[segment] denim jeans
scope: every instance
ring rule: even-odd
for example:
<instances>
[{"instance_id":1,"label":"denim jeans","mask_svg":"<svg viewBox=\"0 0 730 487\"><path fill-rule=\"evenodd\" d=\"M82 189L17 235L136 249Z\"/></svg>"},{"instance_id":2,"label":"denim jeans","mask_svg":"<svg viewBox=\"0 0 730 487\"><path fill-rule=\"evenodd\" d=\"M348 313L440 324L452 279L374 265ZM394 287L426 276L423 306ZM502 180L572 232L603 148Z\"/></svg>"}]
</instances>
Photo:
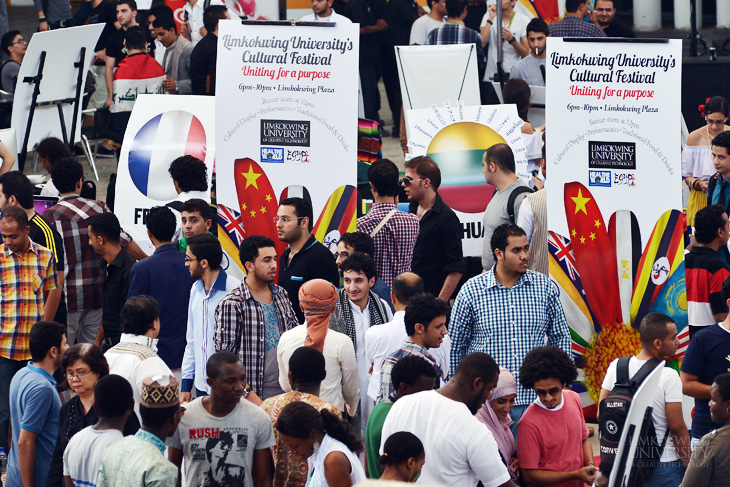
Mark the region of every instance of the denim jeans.
<instances>
[{"instance_id":1,"label":"denim jeans","mask_svg":"<svg viewBox=\"0 0 730 487\"><path fill-rule=\"evenodd\" d=\"M671 462L660 462L657 468L653 469L649 478L645 479L643 483L644 487L678 487L682 482L685 472L685 468L683 464L679 459Z\"/></svg>"},{"instance_id":2,"label":"denim jeans","mask_svg":"<svg viewBox=\"0 0 730 487\"><path fill-rule=\"evenodd\" d=\"M0 356L0 447L4 448L6 453L9 450L8 439L10 420L10 400L9 395L11 381L15 374L27 364L27 361L19 361L11 360Z\"/></svg>"},{"instance_id":3,"label":"denim jeans","mask_svg":"<svg viewBox=\"0 0 730 487\"><path fill-rule=\"evenodd\" d=\"M517 424L521 417L526 411L530 404L515 406L510 410L510 416L512 420L512 423L510 427L512 433L516 441L517 437Z\"/></svg>"}]
</instances>

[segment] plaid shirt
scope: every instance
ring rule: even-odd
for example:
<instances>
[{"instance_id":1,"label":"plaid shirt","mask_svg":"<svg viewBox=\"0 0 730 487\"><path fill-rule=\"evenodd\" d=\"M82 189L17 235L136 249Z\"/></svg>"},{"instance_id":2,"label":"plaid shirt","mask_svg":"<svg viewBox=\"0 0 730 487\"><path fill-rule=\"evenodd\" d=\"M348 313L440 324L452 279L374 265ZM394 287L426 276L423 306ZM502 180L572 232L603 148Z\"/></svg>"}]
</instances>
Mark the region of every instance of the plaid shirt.
<instances>
[{"instance_id":1,"label":"plaid shirt","mask_svg":"<svg viewBox=\"0 0 730 487\"><path fill-rule=\"evenodd\" d=\"M527 353L535 347L544 346L546 336L549 344L558 346L568 354L572 354L572 344L568 326L559 298L559 291L546 275L528 270L511 289L497 283L493 268L488 271L468 280L457 296L451 314L449 330L452 339L451 358L451 375L465 355L475 352L486 352L500 365L511 371L519 385L519 369ZM520 384L515 405L527 405L535 399L535 391L524 389Z\"/></svg>"},{"instance_id":2,"label":"plaid shirt","mask_svg":"<svg viewBox=\"0 0 730 487\"><path fill-rule=\"evenodd\" d=\"M480 34L476 31L463 25L463 23L452 23L446 22L441 26L431 31L428 36L427 45L441 45L464 44L474 43L476 48L476 54L480 79L486 68L486 59L483 48Z\"/></svg>"},{"instance_id":3,"label":"plaid shirt","mask_svg":"<svg viewBox=\"0 0 730 487\"><path fill-rule=\"evenodd\" d=\"M102 308L102 273L99 263L99 258L89 243L88 234L88 218L97 214L110 211L104 202L83 198L73 193L60 198L57 204L48 209L42 216L61 234L65 251L66 265L66 276L65 281L68 312L75 312ZM123 247L133 240L122 230L121 241Z\"/></svg>"},{"instance_id":4,"label":"plaid shirt","mask_svg":"<svg viewBox=\"0 0 730 487\"><path fill-rule=\"evenodd\" d=\"M426 348L407 339L403 344L400 349L389 355L383 363L380 374L381 382L379 395L376 401L376 404L388 399L394 391L391 375L392 368L401 358L408 354L419 356L423 358L433 365L436 370L437 378L440 377L440 370L438 365L433 357ZM440 380L436 380L436 388L440 384Z\"/></svg>"},{"instance_id":5,"label":"plaid shirt","mask_svg":"<svg viewBox=\"0 0 730 487\"><path fill-rule=\"evenodd\" d=\"M404 272L410 271L414 246L419 232L419 221L417 216L406 212L397 211L378 232L373 238L376 250L375 259L378 275L390 289L395 277ZM368 213L357 220L357 230L370 235L377 226L396 206L392 204L379 204L372 207Z\"/></svg>"},{"instance_id":6,"label":"plaid shirt","mask_svg":"<svg viewBox=\"0 0 730 487\"><path fill-rule=\"evenodd\" d=\"M607 37L603 29L595 25L585 21L583 19L573 15L566 15L563 20L549 24L549 32L551 37Z\"/></svg>"},{"instance_id":7,"label":"plaid shirt","mask_svg":"<svg viewBox=\"0 0 730 487\"><path fill-rule=\"evenodd\" d=\"M29 241L29 247L23 256L19 256L8 249L4 244L0 245L0 356L12 360L21 361L30 360L29 341L30 330L33 324L43 319L44 303L44 293L57 287L56 265L53 251Z\"/></svg>"},{"instance_id":8,"label":"plaid shirt","mask_svg":"<svg viewBox=\"0 0 730 487\"><path fill-rule=\"evenodd\" d=\"M248 381L254 392L260 396L263 392L263 386L265 355L265 322L264 311L261 304L251 294L244 280L240 285L232 290L221 300L216 309L216 326L214 339L216 351L227 351L237 354L243 363ZM281 287L272 283L270 286L280 334L297 326L298 323L286 291Z\"/></svg>"}]
</instances>

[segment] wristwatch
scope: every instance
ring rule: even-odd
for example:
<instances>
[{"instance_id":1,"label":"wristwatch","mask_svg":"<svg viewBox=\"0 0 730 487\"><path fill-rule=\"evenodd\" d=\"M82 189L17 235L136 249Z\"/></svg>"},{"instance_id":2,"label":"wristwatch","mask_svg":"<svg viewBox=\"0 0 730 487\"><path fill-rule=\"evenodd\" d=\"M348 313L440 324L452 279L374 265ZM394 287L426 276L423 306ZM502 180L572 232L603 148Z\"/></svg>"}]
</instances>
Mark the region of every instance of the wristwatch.
<instances>
[{"instance_id":1,"label":"wristwatch","mask_svg":"<svg viewBox=\"0 0 730 487\"><path fill-rule=\"evenodd\" d=\"M509 41L507 42L511 45L514 45L516 42L516 38L514 37Z\"/></svg>"},{"instance_id":2,"label":"wristwatch","mask_svg":"<svg viewBox=\"0 0 730 487\"><path fill-rule=\"evenodd\" d=\"M252 392L252 387L250 386L246 388L245 388L243 392L242 397L245 398Z\"/></svg>"}]
</instances>

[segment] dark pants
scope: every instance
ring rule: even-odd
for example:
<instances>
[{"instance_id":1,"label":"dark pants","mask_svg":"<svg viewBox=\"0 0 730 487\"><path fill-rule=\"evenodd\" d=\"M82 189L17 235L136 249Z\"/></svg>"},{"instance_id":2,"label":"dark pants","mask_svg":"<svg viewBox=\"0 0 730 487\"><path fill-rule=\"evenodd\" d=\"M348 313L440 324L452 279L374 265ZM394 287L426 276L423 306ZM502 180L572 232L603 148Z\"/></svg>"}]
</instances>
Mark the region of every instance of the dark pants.
<instances>
[{"instance_id":1,"label":"dark pants","mask_svg":"<svg viewBox=\"0 0 730 487\"><path fill-rule=\"evenodd\" d=\"M379 101L379 96L377 82L377 59L360 58L359 68L363 102L364 114L365 118L374 121L379 121L378 109Z\"/></svg>"},{"instance_id":2,"label":"dark pants","mask_svg":"<svg viewBox=\"0 0 730 487\"><path fill-rule=\"evenodd\" d=\"M19 361L11 360L0 356L0 447L4 448L5 452L9 452L9 446L8 439L10 427L10 386L12 379L16 373L26 365L28 361Z\"/></svg>"},{"instance_id":3,"label":"dark pants","mask_svg":"<svg viewBox=\"0 0 730 487\"><path fill-rule=\"evenodd\" d=\"M393 115L394 127L394 132L397 134L400 128L400 118L402 102L394 47L391 43L381 40L381 71L389 106Z\"/></svg>"}]
</instances>

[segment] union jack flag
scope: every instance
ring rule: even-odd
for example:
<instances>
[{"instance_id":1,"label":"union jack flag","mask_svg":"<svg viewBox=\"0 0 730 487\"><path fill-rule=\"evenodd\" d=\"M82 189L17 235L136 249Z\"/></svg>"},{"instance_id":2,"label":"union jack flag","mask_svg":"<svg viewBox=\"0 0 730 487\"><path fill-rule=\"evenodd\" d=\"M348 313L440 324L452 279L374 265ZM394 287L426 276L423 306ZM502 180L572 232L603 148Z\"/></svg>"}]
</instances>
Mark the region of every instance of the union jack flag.
<instances>
[{"instance_id":1,"label":"union jack flag","mask_svg":"<svg viewBox=\"0 0 730 487\"><path fill-rule=\"evenodd\" d=\"M549 251L561 265L572 281L575 281L578 276L577 270L575 266L576 262L572 247L572 243L568 240L552 231L548 231L548 237Z\"/></svg>"},{"instance_id":2,"label":"union jack flag","mask_svg":"<svg viewBox=\"0 0 730 487\"><path fill-rule=\"evenodd\" d=\"M234 243L238 246L242 243L244 236L243 224L241 215L234 210L222 205L218 205L218 211L217 213L219 225L224 228L229 235L236 240Z\"/></svg>"}]
</instances>

